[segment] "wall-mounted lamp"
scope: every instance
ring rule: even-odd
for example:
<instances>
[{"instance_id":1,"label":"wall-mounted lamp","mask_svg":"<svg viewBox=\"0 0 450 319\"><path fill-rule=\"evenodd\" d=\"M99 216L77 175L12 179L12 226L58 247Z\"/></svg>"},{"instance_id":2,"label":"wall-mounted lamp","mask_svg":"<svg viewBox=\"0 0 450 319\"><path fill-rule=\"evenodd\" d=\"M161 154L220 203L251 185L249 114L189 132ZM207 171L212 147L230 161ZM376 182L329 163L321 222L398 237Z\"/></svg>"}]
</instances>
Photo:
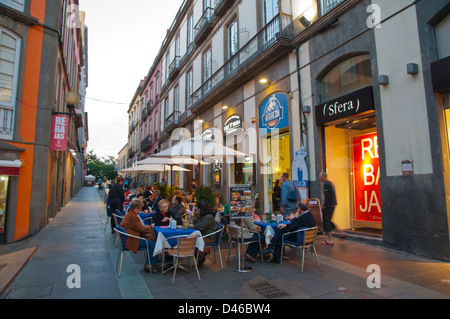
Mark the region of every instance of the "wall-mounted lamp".
<instances>
[{"instance_id":1,"label":"wall-mounted lamp","mask_svg":"<svg viewBox=\"0 0 450 319\"><path fill-rule=\"evenodd\" d=\"M389 77L386 75L379 75L378 80L379 85L388 85L389 83Z\"/></svg>"},{"instance_id":2,"label":"wall-mounted lamp","mask_svg":"<svg viewBox=\"0 0 450 319\"><path fill-rule=\"evenodd\" d=\"M65 94L64 100L69 111L70 112L51 112L55 115L69 115L69 116L73 115L75 109L78 103L79 99L79 95L74 91L70 91Z\"/></svg>"},{"instance_id":3,"label":"wall-mounted lamp","mask_svg":"<svg viewBox=\"0 0 450 319\"><path fill-rule=\"evenodd\" d=\"M304 16L302 16L299 20L299 21L302 25L302 26L306 28L310 26L312 24L311 21L310 21Z\"/></svg>"},{"instance_id":4,"label":"wall-mounted lamp","mask_svg":"<svg viewBox=\"0 0 450 319\"><path fill-rule=\"evenodd\" d=\"M229 107L226 105L222 106L223 111L224 110L227 110Z\"/></svg>"},{"instance_id":5,"label":"wall-mounted lamp","mask_svg":"<svg viewBox=\"0 0 450 319\"><path fill-rule=\"evenodd\" d=\"M312 107L308 105L304 105L306 106L303 106L303 113L308 114L312 112Z\"/></svg>"},{"instance_id":6,"label":"wall-mounted lamp","mask_svg":"<svg viewBox=\"0 0 450 319\"><path fill-rule=\"evenodd\" d=\"M411 75L415 75L419 73L419 68L418 64L413 63L409 63L408 65L407 63L407 73Z\"/></svg>"},{"instance_id":7,"label":"wall-mounted lamp","mask_svg":"<svg viewBox=\"0 0 450 319\"><path fill-rule=\"evenodd\" d=\"M266 84L270 81L266 78L261 78L259 81L259 83L264 84Z\"/></svg>"}]
</instances>

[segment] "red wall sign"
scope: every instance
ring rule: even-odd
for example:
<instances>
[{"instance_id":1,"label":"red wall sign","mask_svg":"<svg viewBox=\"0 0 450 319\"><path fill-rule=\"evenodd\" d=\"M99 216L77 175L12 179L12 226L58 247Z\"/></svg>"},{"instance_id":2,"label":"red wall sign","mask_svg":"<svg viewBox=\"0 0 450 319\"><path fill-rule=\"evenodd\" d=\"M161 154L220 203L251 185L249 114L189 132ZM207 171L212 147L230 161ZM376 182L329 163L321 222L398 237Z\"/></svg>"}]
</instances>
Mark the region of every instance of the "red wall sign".
<instances>
[{"instance_id":1,"label":"red wall sign","mask_svg":"<svg viewBox=\"0 0 450 319\"><path fill-rule=\"evenodd\" d=\"M69 117L65 115L53 115L52 134L50 147L52 151L67 151L67 143L68 129Z\"/></svg>"},{"instance_id":2,"label":"red wall sign","mask_svg":"<svg viewBox=\"0 0 450 319\"><path fill-rule=\"evenodd\" d=\"M377 134L373 133L353 138L353 167L354 189L355 220L360 221L381 222L382 218L380 200L380 183L379 185L380 175L378 144Z\"/></svg>"}]
</instances>

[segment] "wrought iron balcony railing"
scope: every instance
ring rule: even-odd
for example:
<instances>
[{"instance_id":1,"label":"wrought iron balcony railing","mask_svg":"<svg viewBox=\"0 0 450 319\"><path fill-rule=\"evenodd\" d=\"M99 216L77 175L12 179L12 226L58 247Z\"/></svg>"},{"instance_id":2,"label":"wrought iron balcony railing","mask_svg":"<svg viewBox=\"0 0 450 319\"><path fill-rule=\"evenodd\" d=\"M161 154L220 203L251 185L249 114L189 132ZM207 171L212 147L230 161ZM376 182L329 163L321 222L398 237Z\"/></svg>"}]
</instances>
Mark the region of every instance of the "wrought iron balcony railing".
<instances>
[{"instance_id":1,"label":"wrought iron balcony railing","mask_svg":"<svg viewBox=\"0 0 450 319\"><path fill-rule=\"evenodd\" d=\"M214 9L210 7L209 7L207 8L206 8L202 16L198 22L194 29L194 41L197 45L198 44L208 35L212 28L215 17L214 13Z\"/></svg>"},{"instance_id":2,"label":"wrought iron balcony railing","mask_svg":"<svg viewBox=\"0 0 450 319\"><path fill-rule=\"evenodd\" d=\"M180 70L180 56L176 56L169 66L168 73L168 80L171 81L177 76Z\"/></svg>"},{"instance_id":3,"label":"wrought iron balcony railing","mask_svg":"<svg viewBox=\"0 0 450 319\"><path fill-rule=\"evenodd\" d=\"M175 111L167 117L165 124L165 133L167 133L169 132L176 127L179 123L179 117L181 113L180 111Z\"/></svg>"}]
</instances>

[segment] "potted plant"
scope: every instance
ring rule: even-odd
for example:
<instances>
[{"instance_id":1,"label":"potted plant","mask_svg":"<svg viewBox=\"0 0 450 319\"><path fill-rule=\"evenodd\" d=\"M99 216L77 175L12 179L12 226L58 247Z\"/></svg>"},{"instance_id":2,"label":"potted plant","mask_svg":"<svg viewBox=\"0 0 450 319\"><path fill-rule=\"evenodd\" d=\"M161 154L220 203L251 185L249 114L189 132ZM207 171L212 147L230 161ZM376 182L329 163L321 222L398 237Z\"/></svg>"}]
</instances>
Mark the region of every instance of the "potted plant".
<instances>
[{"instance_id":1,"label":"potted plant","mask_svg":"<svg viewBox=\"0 0 450 319\"><path fill-rule=\"evenodd\" d=\"M211 209L214 209L215 203L215 192L213 188L209 186L204 186L200 185L202 186L197 186L195 190L194 197L195 198L197 203L201 203L202 202L206 203Z\"/></svg>"}]
</instances>

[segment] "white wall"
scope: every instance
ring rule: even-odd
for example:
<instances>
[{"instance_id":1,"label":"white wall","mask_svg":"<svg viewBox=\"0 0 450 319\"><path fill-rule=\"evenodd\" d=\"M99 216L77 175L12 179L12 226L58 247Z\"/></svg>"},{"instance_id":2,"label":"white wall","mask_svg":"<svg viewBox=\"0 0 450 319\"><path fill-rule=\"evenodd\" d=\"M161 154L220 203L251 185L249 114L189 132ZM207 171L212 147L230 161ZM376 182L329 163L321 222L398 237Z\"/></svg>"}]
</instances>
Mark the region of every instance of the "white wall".
<instances>
[{"instance_id":1,"label":"white wall","mask_svg":"<svg viewBox=\"0 0 450 319\"><path fill-rule=\"evenodd\" d=\"M375 29L378 69L380 75L388 75L390 83L380 88L384 138L386 158L387 176L394 176L402 175L402 161L413 160L415 174L432 174L430 137L427 116L424 82L421 61L421 53L417 23L416 8L413 6L381 24L381 28ZM412 2L404 0L395 1L385 0L377 0L375 4L380 5L383 18L401 8L401 5L406 5ZM414 76L406 74L406 66L409 62L419 64L419 74Z\"/></svg>"}]
</instances>

